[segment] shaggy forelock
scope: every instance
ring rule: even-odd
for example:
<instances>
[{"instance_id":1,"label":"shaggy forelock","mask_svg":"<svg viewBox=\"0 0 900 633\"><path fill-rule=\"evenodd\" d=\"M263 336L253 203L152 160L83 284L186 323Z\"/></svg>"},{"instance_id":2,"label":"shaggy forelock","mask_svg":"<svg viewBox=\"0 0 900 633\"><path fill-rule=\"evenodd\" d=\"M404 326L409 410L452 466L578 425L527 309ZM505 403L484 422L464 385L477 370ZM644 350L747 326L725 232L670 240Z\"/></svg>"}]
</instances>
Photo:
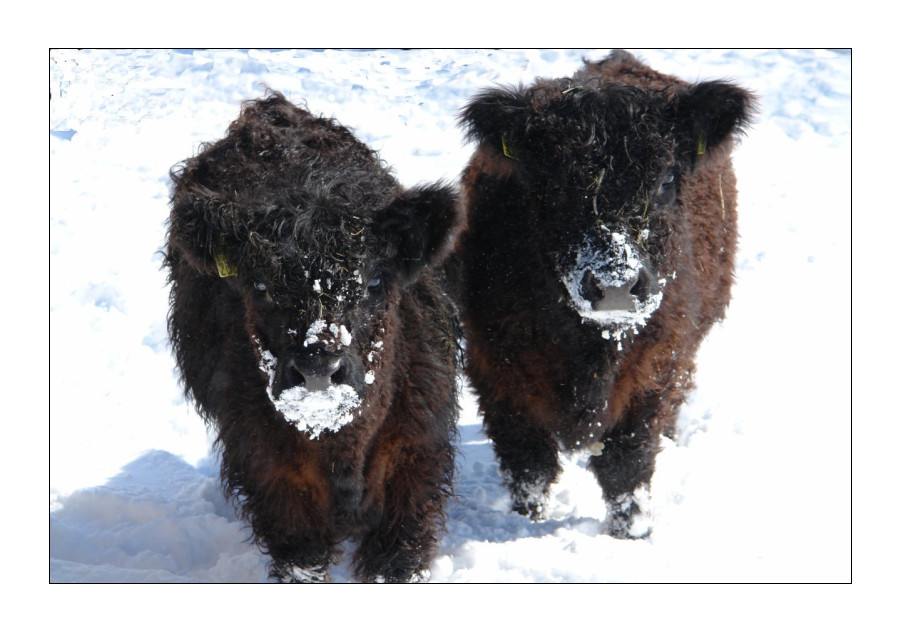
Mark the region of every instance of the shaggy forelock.
<instances>
[{"instance_id":1,"label":"shaggy forelock","mask_svg":"<svg viewBox=\"0 0 900 633\"><path fill-rule=\"evenodd\" d=\"M586 151L593 160L603 159L607 162L616 159L624 159L625 163L608 165L619 170L644 164L647 158L656 158L662 147L670 146L673 142L665 140L665 135L671 133L673 123L667 118L665 109L666 99L662 94L637 88L615 85L587 85L560 82L552 88L539 86L535 88L534 102L536 106L525 127L525 138L533 137L549 148L550 143L559 150L574 152Z\"/></svg>"},{"instance_id":2,"label":"shaggy forelock","mask_svg":"<svg viewBox=\"0 0 900 633\"><path fill-rule=\"evenodd\" d=\"M538 169L525 169L543 176L531 184L552 189L543 193L549 199L560 199L556 191L564 185L572 199L578 200L582 222L600 221L610 226L640 220L641 226L633 229L647 228L645 210L658 178L674 161L675 138L668 110L668 96L664 92L619 85L606 85L593 78L581 82L565 79L540 83L524 92L525 100L531 105L515 140L518 155ZM577 221L570 208L566 215L567 221Z\"/></svg>"},{"instance_id":3,"label":"shaggy forelock","mask_svg":"<svg viewBox=\"0 0 900 633\"><path fill-rule=\"evenodd\" d=\"M193 201L198 223L220 227L225 237L223 248L239 268L253 269L273 283L287 284L299 271L306 274L295 281L302 284L305 277L328 275L354 280L359 261L372 259L380 247L373 230L377 212L387 206L402 189L376 154L335 121L316 117L274 93L265 99L248 102L224 139L209 145L172 174L177 197Z\"/></svg>"}]
</instances>

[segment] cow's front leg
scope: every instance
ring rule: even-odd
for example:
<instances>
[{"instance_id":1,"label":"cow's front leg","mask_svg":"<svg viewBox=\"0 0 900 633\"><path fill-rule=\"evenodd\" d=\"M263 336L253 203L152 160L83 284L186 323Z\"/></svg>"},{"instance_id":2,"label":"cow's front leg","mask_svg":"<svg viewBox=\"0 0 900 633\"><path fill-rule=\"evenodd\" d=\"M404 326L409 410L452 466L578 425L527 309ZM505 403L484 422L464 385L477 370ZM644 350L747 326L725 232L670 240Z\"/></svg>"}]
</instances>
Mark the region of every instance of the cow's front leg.
<instances>
[{"instance_id":1,"label":"cow's front leg","mask_svg":"<svg viewBox=\"0 0 900 633\"><path fill-rule=\"evenodd\" d=\"M372 529L362 537L355 555L358 578L366 582L405 582L426 580L430 563L439 544L440 532L444 524L446 500L451 496L454 467L454 451L449 437L427 446L388 442L384 443L370 464L368 489L363 504L363 516Z\"/></svg>"},{"instance_id":2,"label":"cow's front leg","mask_svg":"<svg viewBox=\"0 0 900 633\"><path fill-rule=\"evenodd\" d=\"M594 474L602 488L608 511L607 525L609 534L617 538L643 538L649 536L651 530L648 513L649 488L660 443L660 435L657 422L657 399L649 398L631 410L623 422L604 437L598 453L589 458L588 467Z\"/></svg>"},{"instance_id":3,"label":"cow's front leg","mask_svg":"<svg viewBox=\"0 0 900 633\"><path fill-rule=\"evenodd\" d=\"M256 433L252 449L247 451L247 441L235 443L230 441L236 434L223 435L222 477L240 513L250 524L255 542L263 552L271 557L270 576L284 582L320 582L328 580L328 572L336 551L336 539L332 516L333 493L318 464L317 453L309 448L293 429L268 426L268 433ZM248 434L237 434L244 439Z\"/></svg>"},{"instance_id":4,"label":"cow's front leg","mask_svg":"<svg viewBox=\"0 0 900 633\"><path fill-rule=\"evenodd\" d=\"M330 510L317 501L313 491L288 481L268 482L263 493L248 497L243 510L249 514L254 536L262 551L271 557L270 576L282 582L298 582L305 583L326 582L329 578L328 574L336 551L335 537L331 527Z\"/></svg>"},{"instance_id":5,"label":"cow's front leg","mask_svg":"<svg viewBox=\"0 0 900 633\"><path fill-rule=\"evenodd\" d=\"M536 521L546 518L546 504L550 487L557 479L561 470L558 459L557 443L549 432L528 422L525 416L507 413L491 407L486 410L484 416L484 427L486 433L493 443L494 451L498 459L501 474L512 498L512 509Z\"/></svg>"}]
</instances>

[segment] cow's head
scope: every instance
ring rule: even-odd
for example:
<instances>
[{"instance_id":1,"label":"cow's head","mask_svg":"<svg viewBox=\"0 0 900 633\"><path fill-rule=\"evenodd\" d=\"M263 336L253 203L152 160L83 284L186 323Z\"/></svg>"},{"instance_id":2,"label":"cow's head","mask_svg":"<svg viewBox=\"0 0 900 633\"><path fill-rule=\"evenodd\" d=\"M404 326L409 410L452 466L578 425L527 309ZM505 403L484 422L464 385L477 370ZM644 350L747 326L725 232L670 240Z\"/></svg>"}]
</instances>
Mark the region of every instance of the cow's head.
<instances>
[{"instance_id":1,"label":"cow's head","mask_svg":"<svg viewBox=\"0 0 900 633\"><path fill-rule=\"evenodd\" d=\"M248 103L224 139L208 147L173 173L174 189L169 242L196 271L229 288L240 300L244 328L252 345L272 403L285 417L310 431L313 436L351 421L358 404L387 377L378 373L389 359L397 327L397 305L404 288L416 280L423 268L442 259L458 218L453 190L440 184L404 190L370 150L334 121L317 118L275 94L266 99Z\"/></svg>"},{"instance_id":2,"label":"cow's head","mask_svg":"<svg viewBox=\"0 0 900 633\"><path fill-rule=\"evenodd\" d=\"M518 179L524 192L520 212L529 214L529 231L535 253L546 254L560 284L565 286L572 307L586 321L619 328L643 324L660 303L667 276L673 273L667 251L668 240L679 213L691 213L678 204L679 190L695 168L748 121L752 100L746 92L726 82L715 81L657 91L601 82L599 78L577 77L576 79L542 80L527 88L495 88L479 94L460 116L471 138L493 150L509 177Z\"/></svg>"}]
</instances>

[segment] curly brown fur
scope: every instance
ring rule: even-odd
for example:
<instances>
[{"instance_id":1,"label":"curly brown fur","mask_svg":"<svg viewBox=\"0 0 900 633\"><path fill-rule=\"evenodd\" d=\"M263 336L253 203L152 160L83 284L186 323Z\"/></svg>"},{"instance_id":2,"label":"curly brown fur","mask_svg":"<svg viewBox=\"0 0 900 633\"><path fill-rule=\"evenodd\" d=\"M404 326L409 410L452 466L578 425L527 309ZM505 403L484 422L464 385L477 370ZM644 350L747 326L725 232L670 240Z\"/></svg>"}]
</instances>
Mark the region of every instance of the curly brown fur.
<instances>
[{"instance_id":1,"label":"curly brown fur","mask_svg":"<svg viewBox=\"0 0 900 633\"><path fill-rule=\"evenodd\" d=\"M217 434L224 485L252 529L255 542L272 557L271 575L283 580L323 580L342 540L357 540L355 563L360 580L408 581L425 572L435 551L454 472L453 437L457 415L458 322L437 267L452 244L460 219L454 191L441 183L404 190L376 154L333 120L318 118L275 93L245 104L226 135L172 171L174 185L166 255L171 291L169 331L185 391ZM360 401L347 425L315 433L293 422L281 396L350 387Z\"/></svg>"},{"instance_id":2,"label":"curly brown fur","mask_svg":"<svg viewBox=\"0 0 900 633\"><path fill-rule=\"evenodd\" d=\"M753 108L752 96L734 85L718 81L692 85L654 71L625 52L615 52L604 61L587 64L571 78L539 80L529 87L493 88L473 98L460 118L476 149L462 179L467 226L457 254L469 373L516 510L539 519L547 492L560 473L557 451L591 450L589 465L601 485L610 507L610 532L626 536L638 507L632 500L636 489L649 484L661 433L671 428L690 382L695 351L713 323L723 317L730 295L737 234L735 181L729 158L733 136L746 126Z\"/></svg>"}]
</instances>

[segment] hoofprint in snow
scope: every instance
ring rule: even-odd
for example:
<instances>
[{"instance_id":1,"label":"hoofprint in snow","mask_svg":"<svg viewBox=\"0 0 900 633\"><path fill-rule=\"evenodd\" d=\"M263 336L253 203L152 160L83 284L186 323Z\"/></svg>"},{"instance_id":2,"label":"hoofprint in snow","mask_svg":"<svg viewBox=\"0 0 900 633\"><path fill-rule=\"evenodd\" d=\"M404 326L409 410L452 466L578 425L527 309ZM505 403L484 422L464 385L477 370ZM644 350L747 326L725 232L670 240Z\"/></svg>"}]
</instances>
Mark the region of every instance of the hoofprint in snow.
<instances>
[{"instance_id":1,"label":"hoofprint in snow","mask_svg":"<svg viewBox=\"0 0 900 633\"><path fill-rule=\"evenodd\" d=\"M261 360L260 369L267 374L267 395L278 411L300 431L307 433L313 439L317 439L323 431L336 432L352 421L361 399L354 389L347 385L332 385L323 390L311 391L300 385L282 391L277 398L273 394L273 388L277 359L269 350L264 349L257 338L256 342ZM317 321L308 329L306 341L317 340L315 335L325 330L325 321ZM349 344L351 337L343 325L339 328L332 323L333 334L341 337L343 345Z\"/></svg>"}]
</instances>

